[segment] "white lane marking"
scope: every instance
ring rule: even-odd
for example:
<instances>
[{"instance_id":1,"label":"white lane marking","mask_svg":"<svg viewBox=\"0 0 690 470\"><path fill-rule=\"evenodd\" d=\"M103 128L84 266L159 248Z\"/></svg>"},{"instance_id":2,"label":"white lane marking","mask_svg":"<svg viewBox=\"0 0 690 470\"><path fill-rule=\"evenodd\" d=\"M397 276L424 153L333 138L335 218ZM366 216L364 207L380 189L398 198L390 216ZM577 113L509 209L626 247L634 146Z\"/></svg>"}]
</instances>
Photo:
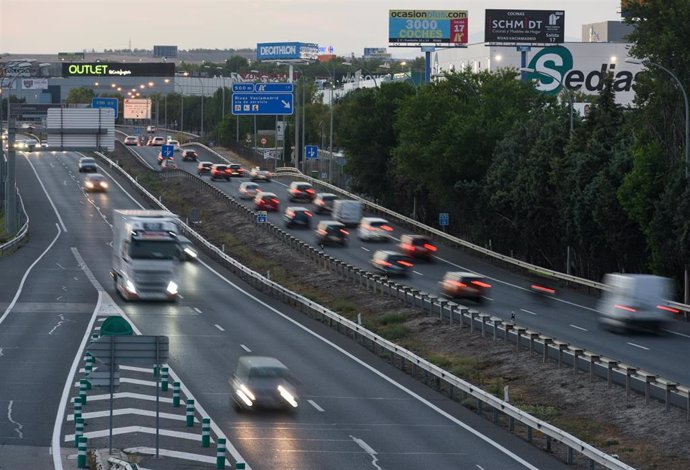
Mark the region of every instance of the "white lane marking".
<instances>
[{"instance_id":1,"label":"white lane marking","mask_svg":"<svg viewBox=\"0 0 690 470\"><path fill-rule=\"evenodd\" d=\"M240 344L241 348L247 352L251 352L251 349L245 345L244 344Z\"/></svg>"},{"instance_id":2,"label":"white lane marking","mask_svg":"<svg viewBox=\"0 0 690 470\"><path fill-rule=\"evenodd\" d=\"M64 270L65 269L60 263L56 263L57 266Z\"/></svg>"},{"instance_id":3,"label":"white lane marking","mask_svg":"<svg viewBox=\"0 0 690 470\"><path fill-rule=\"evenodd\" d=\"M484 470L484 468L478 464L476 464L476 467L480 470Z\"/></svg>"},{"instance_id":4,"label":"white lane marking","mask_svg":"<svg viewBox=\"0 0 690 470\"><path fill-rule=\"evenodd\" d=\"M666 329L662 329L664 332L676 335L687 338L690 338L690 335L688 335L670 330Z\"/></svg>"},{"instance_id":5,"label":"white lane marking","mask_svg":"<svg viewBox=\"0 0 690 470\"><path fill-rule=\"evenodd\" d=\"M120 365L120 369L123 370L133 371L137 372L148 373L152 373L152 369L151 368L147 368L134 366L124 365Z\"/></svg>"},{"instance_id":6,"label":"white lane marking","mask_svg":"<svg viewBox=\"0 0 690 470\"><path fill-rule=\"evenodd\" d=\"M371 456L372 460L372 464L376 469L381 470L381 467L377 463L378 461L377 452L366 443L366 442L359 438L355 437L351 435L349 437L353 439L353 441L367 453Z\"/></svg>"},{"instance_id":7,"label":"white lane marking","mask_svg":"<svg viewBox=\"0 0 690 470\"><path fill-rule=\"evenodd\" d=\"M32 169L49 202L50 203L59 222L63 232L67 233L68 231L54 203L52 199L48 193L33 164L30 159L25 157L26 161L28 162Z\"/></svg>"},{"instance_id":8,"label":"white lane marking","mask_svg":"<svg viewBox=\"0 0 690 470\"><path fill-rule=\"evenodd\" d=\"M213 325L219 330L222 332L226 331L224 329L224 328L217 324Z\"/></svg>"},{"instance_id":9,"label":"white lane marking","mask_svg":"<svg viewBox=\"0 0 690 470\"><path fill-rule=\"evenodd\" d=\"M154 402L156 401L156 396L152 395L130 392L115 392L113 396L114 399L131 399L147 401ZM89 395L88 398L89 401L103 401L110 400L110 393L105 394ZM167 403L172 404L173 401L172 398L162 397L162 396L158 398L161 403Z\"/></svg>"},{"instance_id":10,"label":"white lane marking","mask_svg":"<svg viewBox=\"0 0 690 470\"><path fill-rule=\"evenodd\" d=\"M143 409L131 408L113 409L113 416L135 415L153 417L156 415L155 411ZM101 411L82 413L82 418L89 419L108 417L110 413L110 410L105 410ZM186 421L186 415L161 412L159 414L160 418L169 419L169 420ZM74 414L69 414L66 419L69 421L74 421ZM194 419L197 423L198 420Z\"/></svg>"},{"instance_id":11,"label":"white lane marking","mask_svg":"<svg viewBox=\"0 0 690 470\"><path fill-rule=\"evenodd\" d=\"M3 353L3 349L4 348L0 347L0 356L1 358L4 354Z\"/></svg>"},{"instance_id":12,"label":"white lane marking","mask_svg":"<svg viewBox=\"0 0 690 470\"><path fill-rule=\"evenodd\" d=\"M314 401L309 399L309 400L306 401L313 406L316 410L320 412L323 412L326 411L315 402Z\"/></svg>"},{"instance_id":13,"label":"white lane marking","mask_svg":"<svg viewBox=\"0 0 690 470\"><path fill-rule=\"evenodd\" d=\"M531 470L539 470L539 469L508 449L437 406L433 403L419 395L362 360L347 351L326 338L311 330L286 314L269 305L231 281L225 277L202 260L198 260L199 263L208 269L224 282L231 286L239 292L249 298L281 317L303 331L324 343L351 360L418 401L429 408L506 455Z\"/></svg>"},{"instance_id":14,"label":"white lane marking","mask_svg":"<svg viewBox=\"0 0 690 470\"><path fill-rule=\"evenodd\" d=\"M193 309L199 314L203 313L202 312L199 308L195 307Z\"/></svg>"},{"instance_id":15,"label":"white lane marking","mask_svg":"<svg viewBox=\"0 0 690 470\"><path fill-rule=\"evenodd\" d=\"M16 293L14 297L9 305L3 314L0 318L0 325L3 322L10 312L15 305L18 299L22 292L24 284L29 274L33 268L53 246L59 237L62 232L61 231L60 226L56 223L57 230L57 234L53 240L49 245L36 260L32 263L24 274L21 280Z\"/></svg>"},{"instance_id":16,"label":"white lane marking","mask_svg":"<svg viewBox=\"0 0 690 470\"><path fill-rule=\"evenodd\" d=\"M485 299L491 301L495 300L494 299L490 297L486 296L481 296Z\"/></svg>"},{"instance_id":17,"label":"white lane marking","mask_svg":"<svg viewBox=\"0 0 690 470\"><path fill-rule=\"evenodd\" d=\"M7 413L8 421L15 425L15 429L14 430L18 435L20 439L23 439L23 433L22 431L23 425L18 422L13 420L12 413L13 404L13 400L10 400L8 405L8 409Z\"/></svg>"},{"instance_id":18,"label":"white lane marking","mask_svg":"<svg viewBox=\"0 0 690 470\"><path fill-rule=\"evenodd\" d=\"M370 252L371 250L365 247L361 247L361 249L365 251Z\"/></svg>"},{"instance_id":19,"label":"white lane marking","mask_svg":"<svg viewBox=\"0 0 690 470\"><path fill-rule=\"evenodd\" d=\"M572 324L569 325L569 326L576 329L587 332L588 330L582 327Z\"/></svg>"},{"instance_id":20,"label":"white lane marking","mask_svg":"<svg viewBox=\"0 0 690 470\"><path fill-rule=\"evenodd\" d=\"M537 313L524 309L520 308L522 309L519 310L529 314L534 315L535 315L536 317Z\"/></svg>"},{"instance_id":21,"label":"white lane marking","mask_svg":"<svg viewBox=\"0 0 690 470\"><path fill-rule=\"evenodd\" d=\"M413 270L414 273L419 275L422 276L423 276L423 274L415 270Z\"/></svg>"},{"instance_id":22,"label":"white lane marking","mask_svg":"<svg viewBox=\"0 0 690 470\"><path fill-rule=\"evenodd\" d=\"M632 346L635 347L645 350L649 351L650 349L650 348L636 344L637 343L627 342L627 344Z\"/></svg>"},{"instance_id":23,"label":"white lane marking","mask_svg":"<svg viewBox=\"0 0 690 470\"><path fill-rule=\"evenodd\" d=\"M66 322L72 321L74 320L69 320L65 319L64 314L58 314L58 316L60 319L56 325L48 332L49 335L53 335L52 334L58 327L62 326L62 324Z\"/></svg>"},{"instance_id":24,"label":"white lane marking","mask_svg":"<svg viewBox=\"0 0 690 470\"><path fill-rule=\"evenodd\" d=\"M113 435L117 435L133 433L139 433L156 434L156 428L140 426L127 426L125 427L113 428ZM160 435L170 436L172 437L190 440L199 440L199 433L190 433L172 430L160 429ZM96 431L86 432L83 435L90 439L95 438L105 437L109 435L109 429L105 429ZM65 442L74 442L74 434L67 434L65 437Z\"/></svg>"},{"instance_id":25,"label":"white lane marking","mask_svg":"<svg viewBox=\"0 0 690 470\"><path fill-rule=\"evenodd\" d=\"M217 464L217 457L213 456L214 457L209 456L165 449L159 449L159 455L172 458L212 464ZM156 455L156 449L148 447L135 447L133 448L129 448L123 449L125 453L139 454ZM230 464L226 458L225 463L225 468L230 468ZM198 440L199 435L195 433L195 439ZM227 441L226 443L226 450L227 448Z\"/></svg>"}]
</instances>

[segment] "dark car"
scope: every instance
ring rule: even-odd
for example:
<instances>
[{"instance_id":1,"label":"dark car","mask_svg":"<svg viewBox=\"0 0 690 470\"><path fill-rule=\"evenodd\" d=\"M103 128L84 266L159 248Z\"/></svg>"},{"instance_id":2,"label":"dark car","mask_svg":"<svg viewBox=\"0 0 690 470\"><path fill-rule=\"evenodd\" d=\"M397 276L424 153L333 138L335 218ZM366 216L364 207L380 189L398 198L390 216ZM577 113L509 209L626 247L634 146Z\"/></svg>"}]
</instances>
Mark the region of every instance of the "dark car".
<instances>
[{"instance_id":1,"label":"dark car","mask_svg":"<svg viewBox=\"0 0 690 470\"><path fill-rule=\"evenodd\" d=\"M206 174L210 174L213 163L208 161L203 161L198 163L197 168L197 172L199 176Z\"/></svg>"},{"instance_id":2,"label":"dark car","mask_svg":"<svg viewBox=\"0 0 690 470\"><path fill-rule=\"evenodd\" d=\"M331 213L333 208L333 204L336 199L338 199L337 195L330 193L317 193L312 203L316 206L315 211L317 213Z\"/></svg>"},{"instance_id":3,"label":"dark car","mask_svg":"<svg viewBox=\"0 0 690 470\"><path fill-rule=\"evenodd\" d=\"M228 182L230 179L230 174L227 170L227 164L212 164L210 171L210 178L212 181L216 179L224 179Z\"/></svg>"},{"instance_id":4,"label":"dark car","mask_svg":"<svg viewBox=\"0 0 690 470\"><path fill-rule=\"evenodd\" d=\"M411 257L431 260L437 249L429 237L423 235L403 234L400 238L399 247L402 253Z\"/></svg>"},{"instance_id":5,"label":"dark car","mask_svg":"<svg viewBox=\"0 0 690 470\"><path fill-rule=\"evenodd\" d=\"M275 358L262 356L244 356L239 359L237 367L229 382L232 392L233 406L237 411L248 410L253 410L258 408L296 410L298 406L298 397L296 389L296 381L286 366Z\"/></svg>"},{"instance_id":6,"label":"dark car","mask_svg":"<svg viewBox=\"0 0 690 470\"><path fill-rule=\"evenodd\" d=\"M311 221L313 214L307 209L303 207L297 207L291 206L286 209L283 217L284 221L284 225L289 228L295 226L302 226L307 228L311 228Z\"/></svg>"},{"instance_id":7,"label":"dark car","mask_svg":"<svg viewBox=\"0 0 690 470\"><path fill-rule=\"evenodd\" d=\"M108 188L108 184L106 178L102 175L97 173L86 175L84 182L84 190L87 192L107 192Z\"/></svg>"},{"instance_id":8,"label":"dark car","mask_svg":"<svg viewBox=\"0 0 690 470\"><path fill-rule=\"evenodd\" d=\"M443 280L439 283L441 294L447 297L455 299L460 298L465 298L472 299L479 303L483 302L483 296L490 290L491 285L487 283L485 278L481 275L469 272L447 272L444 276Z\"/></svg>"},{"instance_id":9,"label":"dark car","mask_svg":"<svg viewBox=\"0 0 690 470\"><path fill-rule=\"evenodd\" d=\"M254 199L255 208L258 210L267 211L279 211L280 202L276 194L269 192L259 192Z\"/></svg>"},{"instance_id":10,"label":"dark car","mask_svg":"<svg viewBox=\"0 0 690 470\"><path fill-rule=\"evenodd\" d=\"M407 276L413 267L413 264L410 258L403 254L398 252L385 250L378 250L372 255L371 264L376 270L388 275L399 276Z\"/></svg>"},{"instance_id":11,"label":"dark car","mask_svg":"<svg viewBox=\"0 0 690 470\"><path fill-rule=\"evenodd\" d=\"M245 176L245 170L240 164L232 163L228 165L227 166L227 170L225 171L229 172L230 176L236 176L241 177Z\"/></svg>"},{"instance_id":12,"label":"dark car","mask_svg":"<svg viewBox=\"0 0 690 470\"><path fill-rule=\"evenodd\" d=\"M80 173L83 172L93 172L93 173L97 172L97 164L94 158L88 157L81 157L78 164L78 169Z\"/></svg>"},{"instance_id":13,"label":"dark car","mask_svg":"<svg viewBox=\"0 0 690 470\"><path fill-rule=\"evenodd\" d=\"M185 161L192 161L196 162L198 159L198 155L195 150L187 149L186 149L182 151L182 160Z\"/></svg>"},{"instance_id":14,"label":"dark car","mask_svg":"<svg viewBox=\"0 0 690 470\"><path fill-rule=\"evenodd\" d=\"M311 184L306 182L292 182L289 187L288 192L288 197L291 202L298 201L303 201L310 202L316 197L316 193Z\"/></svg>"},{"instance_id":15,"label":"dark car","mask_svg":"<svg viewBox=\"0 0 690 470\"><path fill-rule=\"evenodd\" d=\"M338 244L343 246L347 245L349 233L343 223L331 220L319 222L316 231L316 243L320 245Z\"/></svg>"}]
</instances>

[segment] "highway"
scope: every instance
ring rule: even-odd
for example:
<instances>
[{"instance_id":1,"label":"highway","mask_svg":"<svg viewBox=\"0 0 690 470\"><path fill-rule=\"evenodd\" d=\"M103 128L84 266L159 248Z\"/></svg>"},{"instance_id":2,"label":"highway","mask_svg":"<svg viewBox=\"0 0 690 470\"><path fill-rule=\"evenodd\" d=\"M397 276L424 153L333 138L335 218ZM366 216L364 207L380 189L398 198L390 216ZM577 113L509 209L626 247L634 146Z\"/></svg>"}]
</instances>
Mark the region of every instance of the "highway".
<instances>
[{"instance_id":1,"label":"highway","mask_svg":"<svg viewBox=\"0 0 690 470\"><path fill-rule=\"evenodd\" d=\"M440 246L436 263L417 261L410 277L401 282L432 294L438 294L438 282L446 271L473 271L488 276L493 287L485 303L477 305L470 301L463 302L469 306L507 320L514 314L517 324L618 360L683 384L690 384L690 371L685 365L687 356L690 352L690 324L675 321L661 336L642 332L622 335L599 329L596 317L596 298L571 289L563 289L555 300L536 297L527 289L529 279L496 266L489 261L469 254L459 249ZM382 243L364 242L357 239L353 228L348 247L325 247L329 254L358 267L371 270L369 260L376 249L395 249L395 242ZM269 221L282 227L282 212L289 205L311 206L303 203L288 203L287 189L290 179L280 178L268 183L259 183L268 191L275 192L281 200L281 212L269 214ZM229 182L221 181L209 182L239 200L238 184L248 178L234 178ZM131 147L157 170L156 157L160 149L156 147ZM311 230L290 229L294 236L314 245L314 235ZM217 157L200 146L194 146L201 160L217 161ZM175 160L179 168L196 174L195 162L183 162L179 156ZM395 238L407 231L393 223ZM312 226L330 216L315 214ZM253 209L252 201L243 201L245 205Z\"/></svg>"},{"instance_id":2,"label":"highway","mask_svg":"<svg viewBox=\"0 0 690 470\"><path fill-rule=\"evenodd\" d=\"M107 194L84 194L80 187L81 176L77 171L77 153L46 153L21 156L17 162L20 191L36 199L30 210L31 218L53 226L53 237L61 230L58 241L27 277L26 287L1 326L0 347L11 347L0 360L3 382L0 397L3 406L12 401L11 418L1 424L2 443L49 447L51 426L69 367L96 303L97 292L79 267L75 253L144 334L169 335L171 343L170 364L253 469L297 468L304 469L398 468L561 468L566 466L530 445L483 420L455 402L435 393L344 337L248 287L205 258L182 266L181 300L177 304L126 303L116 298L109 279L111 234L109 224L113 208L136 208L138 203L114 183ZM239 414L230 408L228 380L239 356L249 353L276 356L299 377L302 403L298 414ZM11 263L36 253L22 250L0 262ZM13 291L9 288L0 301L8 305ZM104 446L95 439L89 446ZM22 423L20 437L15 423ZM14 364L5 358L13 354ZM41 420L36 414L40 402ZM28 367L16 369L18 363Z\"/></svg>"}]
</instances>

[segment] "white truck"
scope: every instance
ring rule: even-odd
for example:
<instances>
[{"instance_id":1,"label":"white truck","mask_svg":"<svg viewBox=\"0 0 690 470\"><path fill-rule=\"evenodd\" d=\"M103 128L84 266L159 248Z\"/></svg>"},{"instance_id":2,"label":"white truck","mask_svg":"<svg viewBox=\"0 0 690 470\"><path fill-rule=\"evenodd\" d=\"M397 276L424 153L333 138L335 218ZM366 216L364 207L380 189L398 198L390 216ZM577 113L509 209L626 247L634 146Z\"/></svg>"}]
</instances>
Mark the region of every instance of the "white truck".
<instances>
[{"instance_id":1,"label":"white truck","mask_svg":"<svg viewBox=\"0 0 690 470\"><path fill-rule=\"evenodd\" d=\"M349 200L342 200L338 199L333 202L333 207L332 214L334 219L350 227L358 225L362 217L363 209L363 205L361 201Z\"/></svg>"},{"instance_id":2,"label":"white truck","mask_svg":"<svg viewBox=\"0 0 690 470\"><path fill-rule=\"evenodd\" d=\"M126 300L161 300L176 301L178 293L179 234L179 218L170 212L157 210L113 210L113 270L111 274L117 292Z\"/></svg>"}]
</instances>

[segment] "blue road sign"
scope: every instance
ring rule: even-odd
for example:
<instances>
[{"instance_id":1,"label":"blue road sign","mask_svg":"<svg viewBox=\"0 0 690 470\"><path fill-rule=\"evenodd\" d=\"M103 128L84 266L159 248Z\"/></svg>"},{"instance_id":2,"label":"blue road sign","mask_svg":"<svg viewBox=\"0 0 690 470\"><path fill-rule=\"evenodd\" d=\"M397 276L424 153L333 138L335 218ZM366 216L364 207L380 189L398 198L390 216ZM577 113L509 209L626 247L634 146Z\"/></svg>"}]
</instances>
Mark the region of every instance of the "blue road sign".
<instances>
[{"instance_id":1,"label":"blue road sign","mask_svg":"<svg viewBox=\"0 0 690 470\"><path fill-rule=\"evenodd\" d=\"M267 223L268 219L268 216L266 211L258 211L256 214L256 222L259 223Z\"/></svg>"},{"instance_id":2,"label":"blue road sign","mask_svg":"<svg viewBox=\"0 0 690 470\"><path fill-rule=\"evenodd\" d=\"M318 147L314 145L308 145L306 146L305 147L305 158L308 159L318 159Z\"/></svg>"},{"instance_id":3,"label":"blue road sign","mask_svg":"<svg viewBox=\"0 0 690 470\"><path fill-rule=\"evenodd\" d=\"M444 227L449 225L449 213L439 213L439 225Z\"/></svg>"},{"instance_id":4,"label":"blue road sign","mask_svg":"<svg viewBox=\"0 0 690 470\"><path fill-rule=\"evenodd\" d=\"M161 148L161 155L165 158L173 158L174 154L174 146L172 145L162 145Z\"/></svg>"},{"instance_id":5,"label":"blue road sign","mask_svg":"<svg viewBox=\"0 0 690 470\"><path fill-rule=\"evenodd\" d=\"M268 93L264 94L254 93L233 93L232 98L232 115L293 115L293 93Z\"/></svg>"},{"instance_id":6,"label":"blue road sign","mask_svg":"<svg viewBox=\"0 0 690 470\"><path fill-rule=\"evenodd\" d=\"M92 108L113 108L116 118L118 114L118 98L92 98Z\"/></svg>"},{"instance_id":7,"label":"blue road sign","mask_svg":"<svg viewBox=\"0 0 690 470\"><path fill-rule=\"evenodd\" d=\"M137 127L135 127L134 130L134 134L136 135L140 135L141 133L141 128Z\"/></svg>"},{"instance_id":8,"label":"blue road sign","mask_svg":"<svg viewBox=\"0 0 690 470\"><path fill-rule=\"evenodd\" d=\"M256 83L254 89L255 93L293 93L294 88L292 83Z\"/></svg>"},{"instance_id":9,"label":"blue road sign","mask_svg":"<svg viewBox=\"0 0 690 470\"><path fill-rule=\"evenodd\" d=\"M254 90L254 83L233 83L232 86L232 92L235 93L242 93L253 92Z\"/></svg>"}]
</instances>

